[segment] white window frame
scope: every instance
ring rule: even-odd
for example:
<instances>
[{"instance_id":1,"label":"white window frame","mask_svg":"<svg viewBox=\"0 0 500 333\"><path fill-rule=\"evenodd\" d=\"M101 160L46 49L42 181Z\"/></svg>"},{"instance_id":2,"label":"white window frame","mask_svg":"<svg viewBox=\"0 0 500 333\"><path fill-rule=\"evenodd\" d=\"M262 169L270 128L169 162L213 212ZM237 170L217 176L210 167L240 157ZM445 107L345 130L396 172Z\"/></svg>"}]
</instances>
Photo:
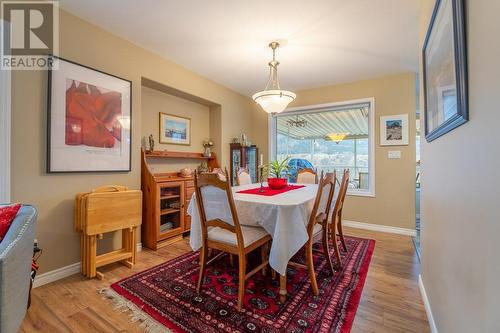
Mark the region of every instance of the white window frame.
<instances>
[{"instance_id":1,"label":"white window frame","mask_svg":"<svg viewBox=\"0 0 500 333\"><path fill-rule=\"evenodd\" d=\"M11 179L10 181L11 145L11 74L10 70L0 70L0 203L9 203L10 199ZM6 21L0 20L0 24L2 29L9 29L8 23Z\"/></svg>"},{"instance_id":2,"label":"white window frame","mask_svg":"<svg viewBox=\"0 0 500 333\"><path fill-rule=\"evenodd\" d=\"M285 111L277 115L270 114L268 118L269 156L268 155L269 160L274 160L276 157L276 147L277 141L276 137L277 123L277 117L287 115L310 113L314 113L327 108L342 108L350 105L354 106L357 104L369 104L368 112L369 132L368 136L369 140L368 146L369 152L369 187L367 190L359 189L349 189L346 195L354 196L371 197L375 197L375 183L376 185L375 161L375 98L372 97L368 98L329 103L287 108Z\"/></svg>"}]
</instances>

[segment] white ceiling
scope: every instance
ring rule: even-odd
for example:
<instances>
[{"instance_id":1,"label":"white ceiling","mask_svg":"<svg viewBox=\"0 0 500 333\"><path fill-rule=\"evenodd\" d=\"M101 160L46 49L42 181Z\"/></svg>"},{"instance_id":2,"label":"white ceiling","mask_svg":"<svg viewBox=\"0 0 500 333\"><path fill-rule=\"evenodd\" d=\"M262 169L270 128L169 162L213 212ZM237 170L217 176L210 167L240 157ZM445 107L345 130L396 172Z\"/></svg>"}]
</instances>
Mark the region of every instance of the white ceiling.
<instances>
[{"instance_id":1,"label":"white ceiling","mask_svg":"<svg viewBox=\"0 0 500 333\"><path fill-rule=\"evenodd\" d=\"M60 0L61 6L76 15L206 77L243 94L249 95L264 88L268 77L267 63L271 57L271 51L266 45L273 40L287 40L286 45L278 50L280 83L283 89L296 90L353 81L406 71L418 71L418 20L420 0L251 0L247 1L229 0Z\"/></svg>"}]
</instances>

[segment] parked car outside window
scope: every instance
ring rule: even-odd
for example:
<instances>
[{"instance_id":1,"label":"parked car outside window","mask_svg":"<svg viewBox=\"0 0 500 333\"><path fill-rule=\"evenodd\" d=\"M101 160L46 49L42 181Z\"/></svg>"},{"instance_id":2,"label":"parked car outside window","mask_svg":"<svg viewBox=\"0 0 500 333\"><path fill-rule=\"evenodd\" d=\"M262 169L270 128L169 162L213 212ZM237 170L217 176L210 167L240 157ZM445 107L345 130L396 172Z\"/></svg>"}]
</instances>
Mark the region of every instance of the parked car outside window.
<instances>
[{"instance_id":1,"label":"parked car outside window","mask_svg":"<svg viewBox=\"0 0 500 333\"><path fill-rule=\"evenodd\" d=\"M290 159L288 163L289 169L289 176L288 178L289 182L294 183L296 182L297 178L298 171L303 169L308 168L314 169L312 163L305 159L293 158L291 159Z\"/></svg>"}]
</instances>

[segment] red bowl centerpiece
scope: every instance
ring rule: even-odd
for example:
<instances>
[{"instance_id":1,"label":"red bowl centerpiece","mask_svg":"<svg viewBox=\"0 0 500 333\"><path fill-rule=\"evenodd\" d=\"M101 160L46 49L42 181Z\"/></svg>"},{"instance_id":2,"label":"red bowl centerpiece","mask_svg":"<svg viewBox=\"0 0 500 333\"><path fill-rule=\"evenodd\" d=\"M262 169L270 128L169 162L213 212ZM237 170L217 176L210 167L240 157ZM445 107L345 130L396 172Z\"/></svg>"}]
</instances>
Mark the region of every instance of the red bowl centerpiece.
<instances>
[{"instance_id":1,"label":"red bowl centerpiece","mask_svg":"<svg viewBox=\"0 0 500 333\"><path fill-rule=\"evenodd\" d=\"M270 188L274 190L280 190L285 188L288 184L288 179L286 178L269 178L267 179L269 187Z\"/></svg>"}]
</instances>

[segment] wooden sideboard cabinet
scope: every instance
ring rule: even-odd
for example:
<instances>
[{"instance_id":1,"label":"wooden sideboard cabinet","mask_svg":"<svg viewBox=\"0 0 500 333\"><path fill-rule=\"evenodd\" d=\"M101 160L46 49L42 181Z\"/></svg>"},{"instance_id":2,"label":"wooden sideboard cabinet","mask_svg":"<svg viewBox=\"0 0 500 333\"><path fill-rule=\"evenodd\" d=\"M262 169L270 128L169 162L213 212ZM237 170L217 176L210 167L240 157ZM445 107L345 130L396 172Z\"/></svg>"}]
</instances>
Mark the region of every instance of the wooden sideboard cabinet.
<instances>
[{"instance_id":1,"label":"wooden sideboard cabinet","mask_svg":"<svg viewBox=\"0 0 500 333\"><path fill-rule=\"evenodd\" d=\"M148 158L166 158L207 160L210 168L217 168L218 164L215 155L209 158L203 157L203 154L199 153L163 152L146 152L142 149L141 156L142 161L141 172L141 179L143 195L143 218L141 238L144 246L154 250L179 240L190 231L191 219L187 212L189 202L194 191L194 179L191 177L181 177L176 173L152 173L148 163Z\"/></svg>"}]
</instances>

